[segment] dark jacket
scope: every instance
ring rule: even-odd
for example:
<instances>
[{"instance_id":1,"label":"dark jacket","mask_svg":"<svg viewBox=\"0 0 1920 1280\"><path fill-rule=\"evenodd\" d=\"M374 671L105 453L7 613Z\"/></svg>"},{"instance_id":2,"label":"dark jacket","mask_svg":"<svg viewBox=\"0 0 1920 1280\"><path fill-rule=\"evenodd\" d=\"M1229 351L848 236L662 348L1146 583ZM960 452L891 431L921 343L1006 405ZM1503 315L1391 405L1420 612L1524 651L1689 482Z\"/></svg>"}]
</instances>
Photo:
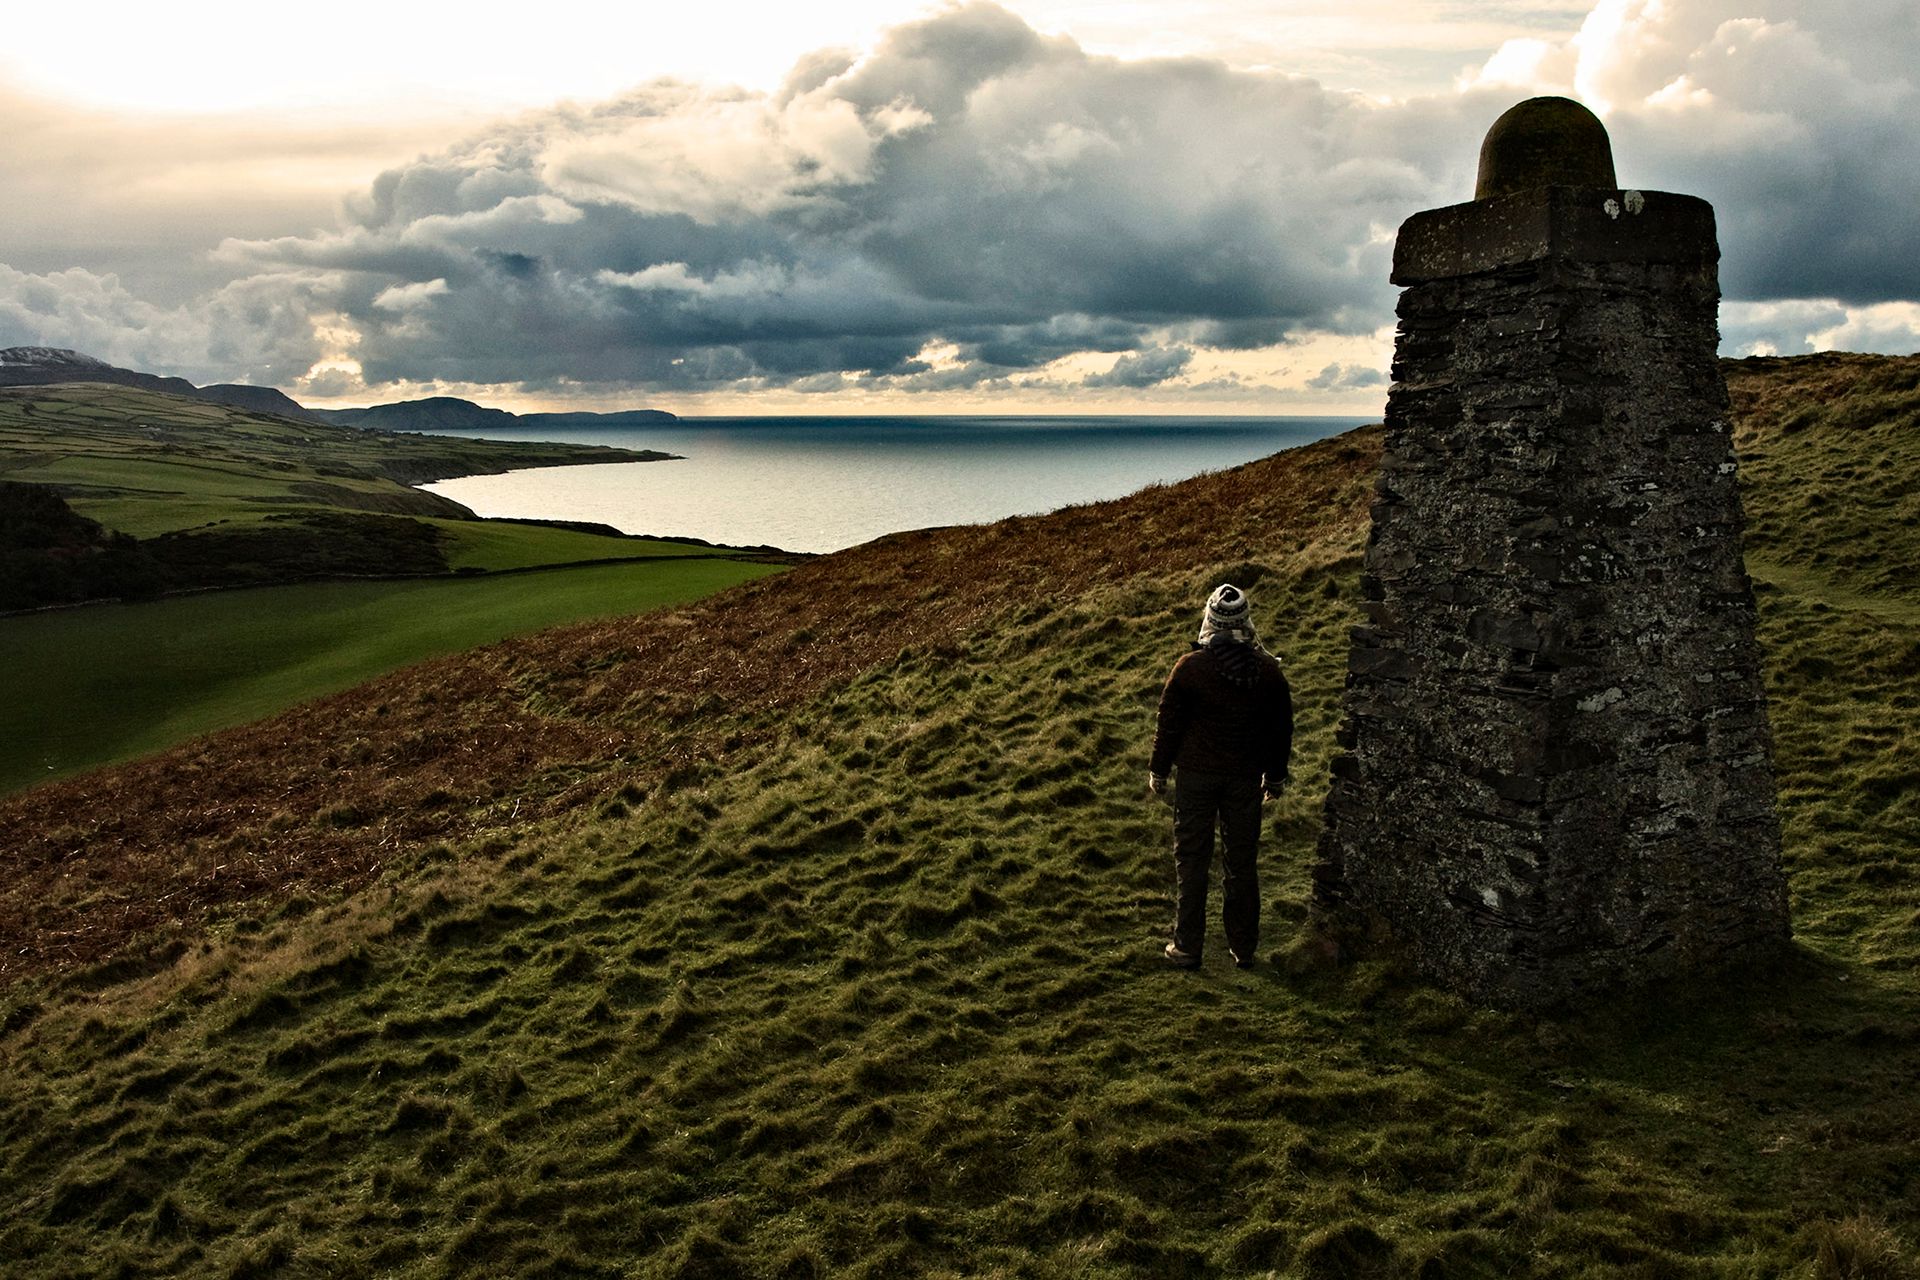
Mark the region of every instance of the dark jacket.
<instances>
[{"instance_id":1,"label":"dark jacket","mask_svg":"<svg viewBox=\"0 0 1920 1280\"><path fill-rule=\"evenodd\" d=\"M1265 776L1270 787L1287 775L1293 725L1290 689L1276 659L1248 646L1216 644L1212 649L1196 646L1176 663L1161 694L1150 769L1163 776L1177 766L1212 773Z\"/></svg>"}]
</instances>

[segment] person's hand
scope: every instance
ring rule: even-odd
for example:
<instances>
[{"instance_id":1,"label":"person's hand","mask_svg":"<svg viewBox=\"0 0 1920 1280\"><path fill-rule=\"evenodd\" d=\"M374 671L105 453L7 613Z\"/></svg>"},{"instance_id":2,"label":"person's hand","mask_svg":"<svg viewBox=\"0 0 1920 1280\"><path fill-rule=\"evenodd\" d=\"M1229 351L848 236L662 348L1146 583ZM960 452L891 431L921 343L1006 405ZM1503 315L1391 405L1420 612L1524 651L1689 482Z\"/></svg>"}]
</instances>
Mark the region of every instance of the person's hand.
<instances>
[{"instance_id":1,"label":"person's hand","mask_svg":"<svg viewBox=\"0 0 1920 1280\"><path fill-rule=\"evenodd\" d=\"M1148 777L1148 789L1151 794L1166 804L1170 805L1174 802L1170 778L1166 775L1157 774L1150 771Z\"/></svg>"},{"instance_id":2,"label":"person's hand","mask_svg":"<svg viewBox=\"0 0 1920 1280\"><path fill-rule=\"evenodd\" d=\"M1269 779L1263 789L1263 804L1272 802L1279 799L1291 785L1291 776L1282 774L1278 779Z\"/></svg>"}]
</instances>

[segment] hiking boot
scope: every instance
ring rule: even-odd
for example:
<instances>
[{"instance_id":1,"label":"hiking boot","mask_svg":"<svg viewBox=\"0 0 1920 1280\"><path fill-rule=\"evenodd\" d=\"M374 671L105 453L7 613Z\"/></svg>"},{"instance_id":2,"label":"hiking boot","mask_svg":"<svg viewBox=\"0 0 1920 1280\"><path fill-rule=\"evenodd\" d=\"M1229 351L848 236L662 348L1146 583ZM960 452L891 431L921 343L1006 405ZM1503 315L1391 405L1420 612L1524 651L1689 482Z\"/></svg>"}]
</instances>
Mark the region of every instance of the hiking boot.
<instances>
[{"instance_id":1,"label":"hiking boot","mask_svg":"<svg viewBox=\"0 0 1920 1280\"><path fill-rule=\"evenodd\" d=\"M1231 952L1233 960L1236 967L1244 970L1253 968L1256 963L1256 956L1251 953L1243 954L1236 952Z\"/></svg>"},{"instance_id":2,"label":"hiking boot","mask_svg":"<svg viewBox=\"0 0 1920 1280\"><path fill-rule=\"evenodd\" d=\"M1195 969L1201 965L1201 959L1199 955L1187 952L1179 948L1175 942L1169 942L1164 949L1163 953L1167 961L1174 966L1185 969Z\"/></svg>"}]
</instances>

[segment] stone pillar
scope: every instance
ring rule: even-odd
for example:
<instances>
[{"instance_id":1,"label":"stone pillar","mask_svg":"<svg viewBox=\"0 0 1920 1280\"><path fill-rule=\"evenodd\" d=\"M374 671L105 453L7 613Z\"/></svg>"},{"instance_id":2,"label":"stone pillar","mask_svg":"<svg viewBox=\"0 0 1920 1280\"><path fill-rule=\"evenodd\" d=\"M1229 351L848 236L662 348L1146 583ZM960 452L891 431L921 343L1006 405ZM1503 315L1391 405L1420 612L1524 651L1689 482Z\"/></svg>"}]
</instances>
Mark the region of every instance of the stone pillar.
<instances>
[{"instance_id":1,"label":"stone pillar","mask_svg":"<svg viewBox=\"0 0 1920 1280\"><path fill-rule=\"evenodd\" d=\"M1767 723L1724 382L1717 363L1717 248L1712 207L1693 196L1617 189L1604 127L1568 99L1536 99L1511 109L1487 136L1476 201L1413 215L1399 230L1392 280L1403 287L1383 455L1362 584L1364 624L1353 631L1342 729L1315 874L1316 918L1351 949L1397 947L1425 974L1477 999L1524 1009L1563 1006L1595 991L1709 971L1774 952L1789 936Z\"/></svg>"}]
</instances>

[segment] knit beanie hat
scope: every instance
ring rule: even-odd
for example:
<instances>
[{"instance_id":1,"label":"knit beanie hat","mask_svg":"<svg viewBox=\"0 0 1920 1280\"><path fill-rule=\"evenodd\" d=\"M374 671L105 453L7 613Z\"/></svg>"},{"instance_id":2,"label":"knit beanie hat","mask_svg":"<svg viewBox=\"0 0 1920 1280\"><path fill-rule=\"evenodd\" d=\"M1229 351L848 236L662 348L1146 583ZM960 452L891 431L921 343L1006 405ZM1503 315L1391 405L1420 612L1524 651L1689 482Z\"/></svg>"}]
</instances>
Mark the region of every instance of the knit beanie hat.
<instances>
[{"instance_id":1,"label":"knit beanie hat","mask_svg":"<svg viewBox=\"0 0 1920 1280\"><path fill-rule=\"evenodd\" d=\"M1254 638L1250 612L1250 602L1245 592L1231 584L1222 584L1208 597L1198 640L1203 645L1215 634L1228 636L1236 640L1251 642Z\"/></svg>"}]
</instances>

